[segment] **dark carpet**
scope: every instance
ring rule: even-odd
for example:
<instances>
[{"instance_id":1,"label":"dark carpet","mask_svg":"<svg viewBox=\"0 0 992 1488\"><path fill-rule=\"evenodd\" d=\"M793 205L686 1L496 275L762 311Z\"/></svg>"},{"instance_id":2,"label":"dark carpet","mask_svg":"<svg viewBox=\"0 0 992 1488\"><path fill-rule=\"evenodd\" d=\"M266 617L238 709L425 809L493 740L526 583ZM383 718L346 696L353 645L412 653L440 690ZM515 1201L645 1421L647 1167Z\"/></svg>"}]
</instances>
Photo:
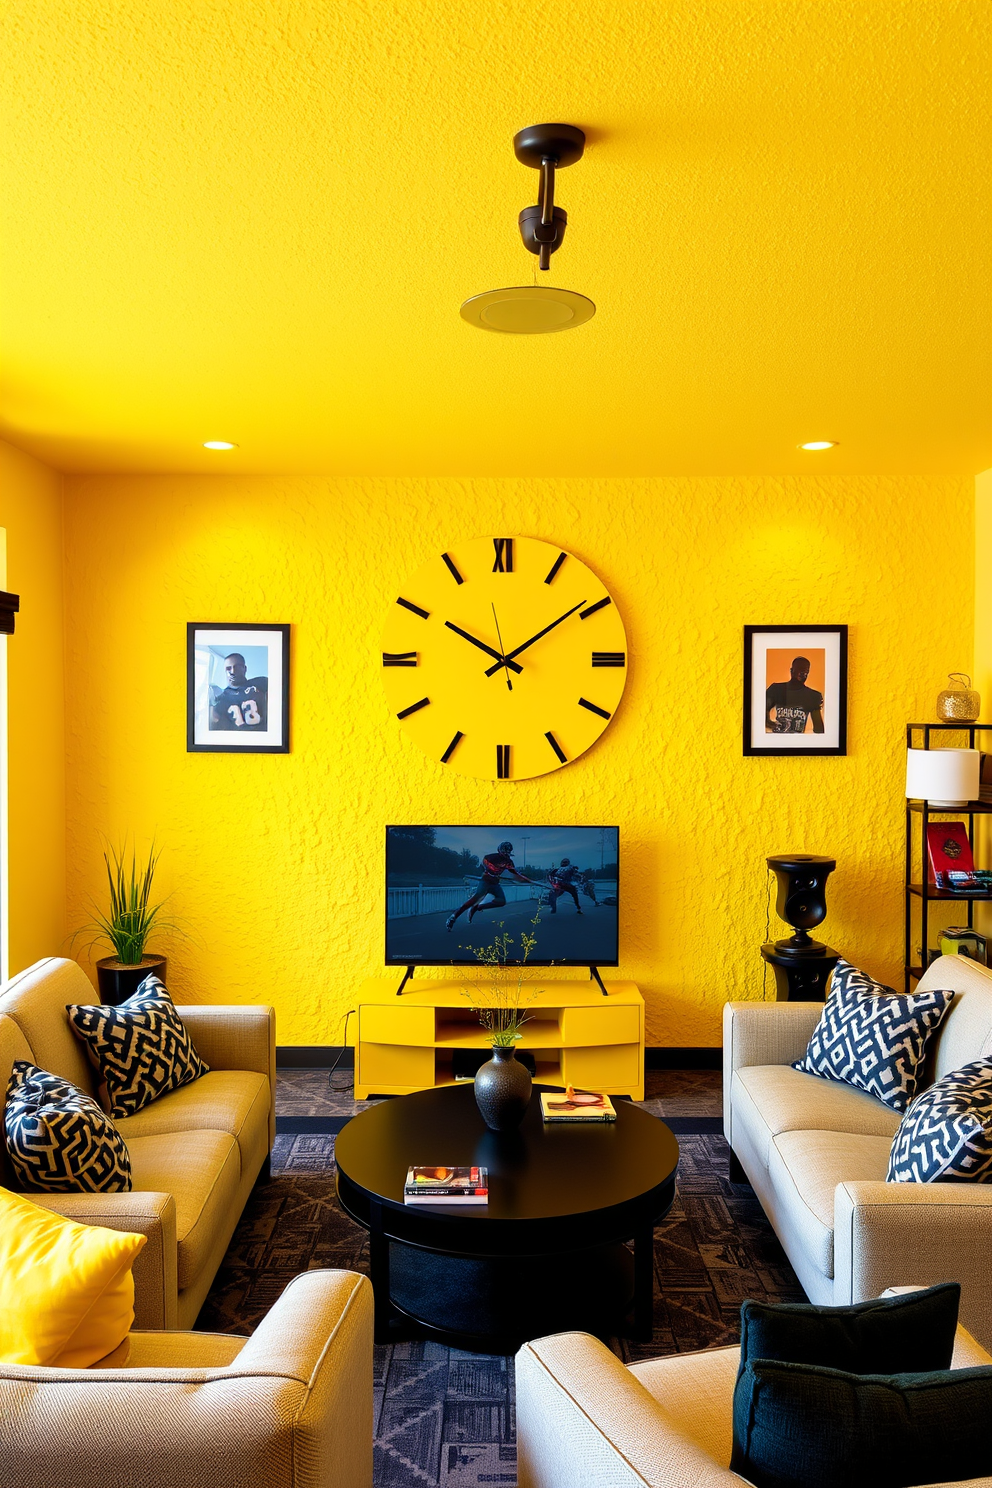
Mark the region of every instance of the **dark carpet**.
<instances>
[{"instance_id":1,"label":"dark carpet","mask_svg":"<svg viewBox=\"0 0 992 1488\"><path fill-rule=\"evenodd\" d=\"M613 1349L625 1362L737 1343L739 1303L747 1296L775 1300L805 1300L798 1283L751 1189L727 1180L728 1148L721 1134L684 1129L710 1121L678 1121L681 1154L678 1197L668 1217L656 1230L654 1338L647 1344L611 1339ZM378 1488L470 1488L516 1484L512 1358L471 1354L420 1341L376 1348L375 1407L375 1482ZM254 1190L196 1326L207 1330L249 1334L296 1273L328 1266L367 1272L366 1235L338 1208L333 1185L333 1134L283 1134L275 1139L271 1182Z\"/></svg>"}]
</instances>

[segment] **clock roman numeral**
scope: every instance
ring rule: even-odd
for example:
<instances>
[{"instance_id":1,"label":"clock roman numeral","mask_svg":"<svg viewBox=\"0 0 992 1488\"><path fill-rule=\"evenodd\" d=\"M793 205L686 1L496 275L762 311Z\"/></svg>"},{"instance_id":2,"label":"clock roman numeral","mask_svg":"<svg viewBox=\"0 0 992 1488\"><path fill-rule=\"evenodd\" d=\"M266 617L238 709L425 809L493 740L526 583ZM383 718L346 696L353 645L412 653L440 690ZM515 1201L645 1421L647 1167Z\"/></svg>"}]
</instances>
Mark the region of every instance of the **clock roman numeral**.
<instances>
[{"instance_id":1,"label":"clock roman numeral","mask_svg":"<svg viewBox=\"0 0 992 1488\"><path fill-rule=\"evenodd\" d=\"M384 667L415 667L417 663L417 652L401 653L382 653L382 663Z\"/></svg>"},{"instance_id":2,"label":"clock roman numeral","mask_svg":"<svg viewBox=\"0 0 992 1488\"><path fill-rule=\"evenodd\" d=\"M441 556L450 573L455 580L456 584L460 585L464 582L462 577L451 558L447 553L443 553Z\"/></svg>"},{"instance_id":3,"label":"clock roman numeral","mask_svg":"<svg viewBox=\"0 0 992 1488\"><path fill-rule=\"evenodd\" d=\"M612 717L611 713L585 699L580 697L578 701L579 705L602 718L608 720Z\"/></svg>"},{"instance_id":4,"label":"clock roman numeral","mask_svg":"<svg viewBox=\"0 0 992 1488\"><path fill-rule=\"evenodd\" d=\"M564 552L561 552L549 572L544 581L547 586L552 584L558 572L568 555Z\"/></svg>"},{"instance_id":5,"label":"clock roman numeral","mask_svg":"<svg viewBox=\"0 0 992 1488\"><path fill-rule=\"evenodd\" d=\"M592 667L625 667L625 652L602 652L592 651Z\"/></svg>"},{"instance_id":6,"label":"clock roman numeral","mask_svg":"<svg viewBox=\"0 0 992 1488\"><path fill-rule=\"evenodd\" d=\"M397 719L403 719L412 714L429 705L430 699L425 697L397 713Z\"/></svg>"},{"instance_id":7,"label":"clock roman numeral","mask_svg":"<svg viewBox=\"0 0 992 1488\"><path fill-rule=\"evenodd\" d=\"M492 572L507 573L513 573L513 539L493 539L495 557Z\"/></svg>"},{"instance_id":8,"label":"clock roman numeral","mask_svg":"<svg viewBox=\"0 0 992 1488\"><path fill-rule=\"evenodd\" d=\"M458 744L464 736L461 730L456 732L441 758L441 763L447 763L454 752Z\"/></svg>"},{"instance_id":9,"label":"clock roman numeral","mask_svg":"<svg viewBox=\"0 0 992 1488\"><path fill-rule=\"evenodd\" d=\"M558 759L562 763L567 763L567 757L552 732L548 731L545 736Z\"/></svg>"},{"instance_id":10,"label":"clock roman numeral","mask_svg":"<svg viewBox=\"0 0 992 1488\"><path fill-rule=\"evenodd\" d=\"M510 745L496 745L497 761L497 779L508 779L510 772Z\"/></svg>"},{"instance_id":11,"label":"clock roman numeral","mask_svg":"<svg viewBox=\"0 0 992 1488\"><path fill-rule=\"evenodd\" d=\"M603 608L611 604L611 598L607 596L580 613L580 619L585 620Z\"/></svg>"},{"instance_id":12,"label":"clock roman numeral","mask_svg":"<svg viewBox=\"0 0 992 1488\"><path fill-rule=\"evenodd\" d=\"M418 606L405 598L399 597L396 602L419 617L425 619L429 618L429 612Z\"/></svg>"}]
</instances>

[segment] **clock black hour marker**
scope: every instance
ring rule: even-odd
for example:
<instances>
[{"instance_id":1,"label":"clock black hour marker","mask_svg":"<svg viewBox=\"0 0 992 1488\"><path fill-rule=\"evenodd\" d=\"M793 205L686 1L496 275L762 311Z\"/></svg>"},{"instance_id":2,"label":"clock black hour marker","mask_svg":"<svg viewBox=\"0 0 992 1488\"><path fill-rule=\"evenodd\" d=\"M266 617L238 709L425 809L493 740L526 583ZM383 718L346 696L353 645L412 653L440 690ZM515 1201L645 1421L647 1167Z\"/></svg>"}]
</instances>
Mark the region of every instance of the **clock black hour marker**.
<instances>
[{"instance_id":1,"label":"clock black hour marker","mask_svg":"<svg viewBox=\"0 0 992 1488\"><path fill-rule=\"evenodd\" d=\"M561 552L543 582L547 585L552 584L558 572L568 555L565 552Z\"/></svg>"},{"instance_id":2,"label":"clock black hour marker","mask_svg":"<svg viewBox=\"0 0 992 1488\"><path fill-rule=\"evenodd\" d=\"M592 667L625 667L625 652L602 652L592 651Z\"/></svg>"},{"instance_id":3,"label":"clock black hour marker","mask_svg":"<svg viewBox=\"0 0 992 1488\"><path fill-rule=\"evenodd\" d=\"M513 573L513 538L509 539L493 539L495 558L492 572L507 573Z\"/></svg>"},{"instance_id":4,"label":"clock black hour marker","mask_svg":"<svg viewBox=\"0 0 992 1488\"><path fill-rule=\"evenodd\" d=\"M567 763L567 757L557 741L553 733L549 731L544 735L554 752L561 763Z\"/></svg>"},{"instance_id":5,"label":"clock black hour marker","mask_svg":"<svg viewBox=\"0 0 992 1488\"><path fill-rule=\"evenodd\" d=\"M441 763L447 763L463 736L462 731L456 731L455 734L441 758Z\"/></svg>"},{"instance_id":6,"label":"clock black hour marker","mask_svg":"<svg viewBox=\"0 0 992 1488\"><path fill-rule=\"evenodd\" d=\"M497 779L508 779L510 770L510 745L496 745L497 759Z\"/></svg>"},{"instance_id":7,"label":"clock black hour marker","mask_svg":"<svg viewBox=\"0 0 992 1488\"><path fill-rule=\"evenodd\" d=\"M611 598L607 596L580 613L580 619L585 620L601 609L611 604Z\"/></svg>"},{"instance_id":8,"label":"clock black hour marker","mask_svg":"<svg viewBox=\"0 0 992 1488\"><path fill-rule=\"evenodd\" d=\"M611 718L611 713L592 703L585 699L580 697L578 701L579 705L602 718L607 720Z\"/></svg>"},{"instance_id":9,"label":"clock black hour marker","mask_svg":"<svg viewBox=\"0 0 992 1488\"><path fill-rule=\"evenodd\" d=\"M421 618L425 619L429 618L429 612L420 607L408 600L401 597L395 602Z\"/></svg>"},{"instance_id":10,"label":"clock black hour marker","mask_svg":"<svg viewBox=\"0 0 992 1488\"><path fill-rule=\"evenodd\" d=\"M415 667L417 663L417 652L401 653L388 653L384 652L382 656L382 663L384 667Z\"/></svg>"},{"instance_id":11,"label":"clock black hour marker","mask_svg":"<svg viewBox=\"0 0 992 1488\"><path fill-rule=\"evenodd\" d=\"M430 699L425 697L397 713L397 718L403 719L430 704Z\"/></svg>"},{"instance_id":12,"label":"clock black hour marker","mask_svg":"<svg viewBox=\"0 0 992 1488\"><path fill-rule=\"evenodd\" d=\"M463 579L450 557L446 552L441 555L445 564L458 585L463 584Z\"/></svg>"}]
</instances>

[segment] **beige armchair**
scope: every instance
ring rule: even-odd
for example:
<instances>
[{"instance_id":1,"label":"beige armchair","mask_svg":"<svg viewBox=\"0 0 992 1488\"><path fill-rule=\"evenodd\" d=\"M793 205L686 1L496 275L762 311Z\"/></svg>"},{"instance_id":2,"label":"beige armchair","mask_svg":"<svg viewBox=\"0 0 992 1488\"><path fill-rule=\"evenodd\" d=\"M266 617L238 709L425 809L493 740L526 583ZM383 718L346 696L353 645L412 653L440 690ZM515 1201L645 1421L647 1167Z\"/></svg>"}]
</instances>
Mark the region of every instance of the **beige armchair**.
<instances>
[{"instance_id":1,"label":"beige armchair","mask_svg":"<svg viewBox=\"0 0 992 1488\"><path fill-rule=\"evenodd\" d=\"M742 1488L746 1481L728 1468L732 1443L732 1403L740 1349L728 1348L656 1359L627 1368L603 1343L585 1334L562 1334L525 1344L516 1357L518 1488ZM952 1368L992 1364L992 1360L968 1333L959 1327ZM954 1488L992 1488L992 1478L982 1476ZM928 1488L953 1488L948 1483Z\"/></svg>"},{"instance_id":2,"label":"beige armchair","mask_svg":"<svg viewBox=\"0 0 992 1488\"><path fill-rule=\"evenodd\" d=\"M0 1484L31 1488L146 1488L160 1482L174 1488L371 1488L372 1473L373 1396L372 1391L373 1323L372 1287L367 1279L349 1271L306 1272L291 1282L251 1338L192 1332L133 1332L125 1366L76 1370L0 1365Z\"/></svg>"}]
</instances>

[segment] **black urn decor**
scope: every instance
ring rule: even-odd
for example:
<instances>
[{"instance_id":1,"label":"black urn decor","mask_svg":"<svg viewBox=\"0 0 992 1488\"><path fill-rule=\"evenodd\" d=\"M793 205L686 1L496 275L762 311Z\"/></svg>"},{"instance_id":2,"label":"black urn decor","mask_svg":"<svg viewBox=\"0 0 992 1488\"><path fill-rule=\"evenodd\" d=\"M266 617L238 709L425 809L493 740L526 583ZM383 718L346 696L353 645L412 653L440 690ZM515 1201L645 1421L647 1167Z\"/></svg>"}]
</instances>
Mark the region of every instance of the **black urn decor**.
<instances>
[{"instance_id":1,"label":"black urn decor","mask_svg":"<svg viewBox=\"0 0 992 1488\"><path fill-rule=\"evenodd\" d=\"M776 913L794 929L793 936L763 945L761 955L774 970L778 1000L824 1000L830 974L840 957L833 948L811 938L809 931L822 923L827 913L825 893L827 877L836 867L836 860L825 856L802 854L786 854L766 858L768 866L775 874L778 884Z\"/></svg>"},{"instance_id":2,"label":"black urn decor","mask_svg":"<svg viewBox=\"0 0 992 1488\"><path fill-rule=\"evenodd\" d=\"M475 1095L480 1112L487 1126L494 1131L507 1131L516 1128L522 1120L531 1098L532 1082L529 1072L516 1058L513 1047L494 1045L492 1059L483 1064L476 1074L474 1083Z\"/></svg>"}]
</instances>

